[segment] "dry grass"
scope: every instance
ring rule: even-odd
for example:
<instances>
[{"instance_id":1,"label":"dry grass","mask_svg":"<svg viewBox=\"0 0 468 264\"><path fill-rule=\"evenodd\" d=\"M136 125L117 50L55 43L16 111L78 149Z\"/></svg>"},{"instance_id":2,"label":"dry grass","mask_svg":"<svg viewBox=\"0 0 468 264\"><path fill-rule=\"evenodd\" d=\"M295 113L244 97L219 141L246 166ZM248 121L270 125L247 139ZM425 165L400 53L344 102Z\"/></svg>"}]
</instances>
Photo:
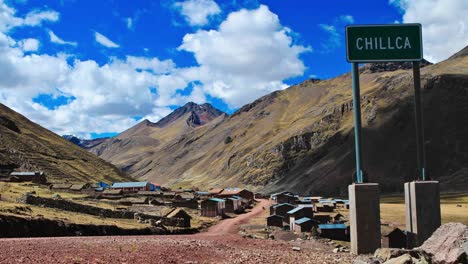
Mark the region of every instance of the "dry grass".
<instances>
[{"instance_id":1,"label":"dry grass","mask_svg":"<svg viewBox=\"0 0 468 264\"><path fill-rule=\"evenodd\" d=\"M79 213L66 211L52 208L47 208L19 203L16 201L26 192L35 191L37 196L50 198L54 194L59 194L63 199L72 200L75 202L94 206L107 209L115 209L115 206L100 202L85 201L80 199L85 197L87 195L63 192L57 192L38 185L25 183L10 183L0 182L0 192L1 196L0 207L0 214L13 215L23 217L41 217L53 220L60 220L78 224L112 225L113 225L123 228L141 228L148 227L148 225L138 223L132 219L122 219L106 218ZM30 209L23 210L28 207Z\"/></svg>"},{"instance_id":2,"label":"dry grass","mask_svg":"<svg viewBox=\"0 0 468 264\"><path fill-rule=\"evenodd\" d=\"M144 228L150 225L140 224L132 219L122 219L106 218L84 214L60 210L52 208L47 208L6 201L0 201L0 214L7 215L12 215L27 218L31 217L36 218L43 218L53 220L58 220L78 224L110 225L114 225L121 228Z\"/></svg>"},{"instance_id":3,"label":"dry grass","mask_svg":"<svg viewBox=\"0 0 468 264\"><path fill-rule=\"evenodd\" d=\"M459 222L468 225L468 193L445 193L441 195L441 209L442 223L455 222ZM404 195L395 195L393 196L386 196L381 199L381 218L383 222L388 222L403 228L405 227L405 216Z\"/></svg>"}]
</instances>

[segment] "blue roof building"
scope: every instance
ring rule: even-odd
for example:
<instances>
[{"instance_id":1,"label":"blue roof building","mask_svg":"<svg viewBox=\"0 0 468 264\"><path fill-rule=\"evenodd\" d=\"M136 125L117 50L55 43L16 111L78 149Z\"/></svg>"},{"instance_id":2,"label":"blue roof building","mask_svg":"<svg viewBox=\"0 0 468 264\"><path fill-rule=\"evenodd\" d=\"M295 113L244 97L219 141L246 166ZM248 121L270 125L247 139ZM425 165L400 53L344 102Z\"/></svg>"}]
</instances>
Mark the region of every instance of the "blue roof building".
<instances>
[{"instance_id":1,"label":"blue roof building","mask_svg":"<svg viewBox=\"0 0 468 264\"><path fill-rule=\"evenodd\" d=\"M345 226L347 225L340 223L342 224L320 224L319 226L320 232L320 236L322 237L331 239L336 240L349 241L349 231L348 226Z\"/></svg>"},{"instance_id":2,"label":"blue roof building","mask_svg":"<svg viewBox=\"0 0 468 264\"><path fill-rule=\"evenodd\" d=\"M120 189L124 191L150 191L151 189L151 184L148 182L118 182L116 183L112 183L114 184L110 187L113 189Z\"/></svg>"}]
</instances>

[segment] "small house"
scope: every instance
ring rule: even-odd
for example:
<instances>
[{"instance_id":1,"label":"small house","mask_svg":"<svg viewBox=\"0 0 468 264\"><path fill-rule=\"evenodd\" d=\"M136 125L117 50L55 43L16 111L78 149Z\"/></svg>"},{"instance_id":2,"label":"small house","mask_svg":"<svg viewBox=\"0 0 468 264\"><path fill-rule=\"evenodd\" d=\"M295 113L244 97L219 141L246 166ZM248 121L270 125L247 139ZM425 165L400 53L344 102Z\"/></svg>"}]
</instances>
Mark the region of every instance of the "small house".
<instances>
[{"instance_id":1,"label":"small house","mask_svg":"<svg viewBox=\"0 0 468 264\"><path fill-rule=\"evenodd\" d=\"M191 227L191 221L192 217L185 211L182 209L179 208L174 210L166 216L166 218L171 219L172 222L175 222L175 226L182 227Z\"/></svg>"},{"instance_id":2,"label":"small house","mask_svg":"<svg viewBox=\"0 0 468 264\"><path fill-rule=\"evenodd\" d=\"M210 217L223 216L225 212L225 200L216 198L211 198L201 202L201 215L204 216Z\"/></svg>"},{"instance_id":3,"label":"small house","mask_svg":"<svg viewBox=\"0 0 468 264\"><path fill-rule=\"evenodd\" d=\"M211 197L215 197L221 193L224 189L222 188L212 188L214 189L210 189L209 192L209 193Z\"/></svg>"},{"instance_id":4,"label":"small house","mask_svg":"<svg viewBox=\"0 0 468 264\"><path fill-rule=\"evenodd\" d=\"M285 218L283 216L277 215L271 215L267 217L267 225L268 227L273 226L283 228L283 223Z\"/></svg>"},{"instance_id":5,"label":"small house","mask_svg":"<svg viewBox=\"0 0 468 264\"><path fill-rule=\"evenodd\" d=\"M336 240L349 241L349 227L342 223L338 224L320 224L319 227L320 236L326 238L333 239L331 240Z\"/></svg>"},{"instance_id":6,"label":"small house","mask_svg":"<svg viewBox=\"0 0 468 264\"><path fill-rule=\"evenodd\" d=\"M226 198L234 196L238 196L245 200L252 201L254 200L254 193L250 191L245 189L235 188L225 188L217 195L216 196L216 197L221 198Z\"/></svg>"},{"instance_id":7,"label":"small house","mask_svg":"<svg viewBox=\"0 0 468 264\"><path fill-rule=\"evenodd\" d=\"M334 223L341 223L345 222L345 219L343 215L339 213L334 213L330 215L331 218Z\"/></svg>"},{"instance_id":8,"label":"small house","mask_svg":"<svg viewBox=\"0 0 468 264\"><path fill-rule=\"evenodd\" d=\"M405 233L401 230L398 228L386 228L382 227L381 247L386 248L406 248L407 246L407 237Z\"/></svg>"},{"instance_id":9,"label":"small house","mask_svg":"<svg viewBox=\"0 0 468 264\"><path fill-rule=\"evenodd\" d=\"M95 191L98 192L102 192L107 188L110 186L108 184L101 181L100 182L94 183L93 186Z\"/></svg>"},{"instance_id":10,"label":"small house","mask_svg":"<svg viewBox=\"0 0 468 264\"><path fill-rule=\"evenodd\" d=\"M230 197L225 199L226 211L228 213L233 213L241 211L242 207L242 199L239 197Z\"/></svg>"},{"instance_id":11,"label":"small house","mask_svg":"<svg viewBox=\"0 0 468 264\"><path fill-rule=\"evenodd\" d=\"M298 233L306 232L310 232L312 228L312 227L316 226L316 222L315 222L311 219L307 217L304 217L299 219L294 222L294 228L290 228L295 232Z\"/></svg>"},{"instance_id":12,"label":"small house","mask_svg":"<svg viewBox=\"0 0 468 264\"><path fill-rule=\"evenodd\" d=\"M292 194L288 192L289 193L281 193L276 195L275 197L276 203L280 204L284 203L288 203L291 204L295 203L296 199L296 197Z\"/></svg>"},{"instance_id":13,"label":"small house","mask_svg":"<svg viewBox=\"0 0 468 264\"><path fill-rule=\"evenodd\" d=\"M78 184L72 184L72 185L69 189L70 191L79 192L86 190L91 188L91 185L88 183L82 183Z\"/></svg>"},{"instance_id":14,"label":"small house","mask_svg":"<svg viewBox=\"0 0 468 264\"><path fill-rule=\"evenodd\" d=\"M44 173L42 172L11 172L10 175L10 181L15 182L23 182L30 181L34 183L42 184L46 184L47 180Z\"/></svg>"},{"instance_id":15,"label":"small house","mask_svg":"<svg viewBox=\"0 0 468 264\"><path fill-rule=\"evenodd\" d=\"M313 213L312 208L308 207L297 207L287 212L288 218L289 216L290 229L293 230L294 230L295 221L301 218L306 217L310 219L314 218L313 217Z\"/></svg>"},{"instance_id":16,"label":"small house","mask_svg":"<svg viewBox=\"0 0 468 264\"><path fill-rule=\"evenodd\" d=\"M209 192L201 191L196 191L195 194L196 197L199 198L205 198L210 197L210 193Z\"/></svg>"},{"instance_id":17,"label":"small house","mask_svg":"<svg viewBox=\"0 0 468 264\"><path fill-rule=\"evenodd\" d=\"M284 203L280 204L276 204L271 206L270 209L270 215L280 215L287 219L288 217L288 216L287 212L295 208L295 206L291 204L287 203Z\"/></svg>"},{"instance_id":18,"label":"small house","mask_svg":"<svg viewBox=\"0 0 468 264\"><path fill-rule=\"evenodd\" d=\"M64 191L69 190L72 185L73 184L65 183L55 183L57 184L53 184L48 187L52 190L60 190Z\"/></svg>"},{"instance_id":19,"label":"small house","mask_svg":"<svg viewBox=\"0 0 468 264\"><path fill-rule=\"evenodd\" d=\"M315 213L313 218L317 221L322 224L326 224L331 222L331 216L329 214L323 213Z\"/></svg>"},{"instance_id":20,"label":"small house","mask_svg":"<svg viewBox=\"0 0 468 264\"><path fill-rule=\"evenodd\" d=\"M103 190L102 194L108 196L119 196L123 195L123 190L119 189L107 189Z\"/></svg>"},{"instance_id":21,"label":"small house","mask_svg":"<svg viewBox=\"0 0 468 264\"><path fill-rule=\"evenodd\" d=\"M319 201L324 197L318 196L310 196L312 197L308 197L310 198L311 202L315 203L319 203Z\"/></svg>"},{"instance_id":22,"label":"small house","mask_svg":"<svg viewBox=\"0 0 468 264\"><path fill-rule=\"evenodd\" d=\"M315 209L316 207L316 212L333 212L334 210L334 206L333 204L321 203L317 203Z\"/></svg>"},{"instance_id":23,"label":"small house","mask_svg":"<svg viewBox=\"0 0 468 264\"><path fill-rule=\"evenodd\" d=\"M115 183L110 187L113 189L119 189L125 192L131 192L146 191L150 191L151 187L151 184L148 182L117 182L119 183Z\"/></svg>"},{"instance_id":24,"label":"small house","mask_svg":"<svg viewBox=\"0 0 468 264\"><path fill-rule=\"evenodd\" d=\"M175 197L176 193L171 191L166 191L162 193L162 197L166 199L173 199Z\"/></svg>"},{"instance_id":25,"label":"small house","mask_svg":"<svg viewBox=\"0 0 468 264\"><path fill-rule=\"evenodd\" d=\"M124 205L130 205L128 206L135 204L149 204L149 198L147 197L128 197L130 198L125 198L118 200L118 203Z\"/></svg>"}]
</instances>

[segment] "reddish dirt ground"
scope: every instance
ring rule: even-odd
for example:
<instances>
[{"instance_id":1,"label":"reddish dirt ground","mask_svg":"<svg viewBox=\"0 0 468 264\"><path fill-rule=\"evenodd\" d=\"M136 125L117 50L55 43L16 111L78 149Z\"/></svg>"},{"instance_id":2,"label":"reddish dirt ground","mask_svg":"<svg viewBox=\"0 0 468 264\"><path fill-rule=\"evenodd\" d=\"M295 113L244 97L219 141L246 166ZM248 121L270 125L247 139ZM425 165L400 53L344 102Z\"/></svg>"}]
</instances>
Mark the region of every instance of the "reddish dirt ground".
<instances>
[{"instance_id":1,"label":"reddish dirt ground","mask_svg":"<svg viewBox=\"0 0 468 264\"><path fill-rule=\"evenodd\" d=\"M288 242L271 240L247 239L237 234L239 225L247 222L252 217L261 213L267 202L263 200L250 212L231 219L227 219L212 227L206 232L194 235L160 236L138 236L88 237L21 238L17 239L0 239L0 263L351 263L353 258L349 253L332 253L330 248L313 241ZM300 251L291 250L293 246L301 247Z\"/></svg>"}]
</instances>

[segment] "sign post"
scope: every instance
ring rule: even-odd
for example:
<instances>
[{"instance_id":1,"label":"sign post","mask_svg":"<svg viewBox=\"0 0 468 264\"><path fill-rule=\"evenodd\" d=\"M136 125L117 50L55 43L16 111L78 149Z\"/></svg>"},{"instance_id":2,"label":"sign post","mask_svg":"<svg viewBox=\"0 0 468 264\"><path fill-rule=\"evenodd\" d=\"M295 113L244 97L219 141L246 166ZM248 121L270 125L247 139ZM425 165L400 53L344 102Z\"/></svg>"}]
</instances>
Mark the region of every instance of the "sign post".
<instances>
[{"instance_id":1,"label":"sign post","mask_svg":"<svg viewBox=\"0 0 468 264\"><path fill-rule=\"evenodd\" d=\"M423 128L420 91L420 76L419 63L422 59L422 32L420 24L394 24L392 25L355 25L346 27L346 39L347 61L352 63L352 80L354 112L356 167L356 183L349 186L351 234L351 251L356 254L371 253L380 246L380 225L379 188L377 183L364 183L363 172L361 132L360 86L359 81L359 63L374 62L403 61L411 61L413 66L415 97L414 96L416 131L418 180L425 181L425 161ZM407 229L410 237L415 237L418 242L423 240L418 235L426 237L428 233L432 233L437 223L440 225L440 202L437 182L420 185L416 182L411 182L411 186L406 182L405 187L405 201L407 212ZM427 200L423 200L424 196L437 197L429 201L438 201L438 221L437 221L437 210L429 210ZM424 219L431 218L436 220L429 223L424 223ZM415 244L408 241L410 246Z\"/></svg>"}]
</instances>

